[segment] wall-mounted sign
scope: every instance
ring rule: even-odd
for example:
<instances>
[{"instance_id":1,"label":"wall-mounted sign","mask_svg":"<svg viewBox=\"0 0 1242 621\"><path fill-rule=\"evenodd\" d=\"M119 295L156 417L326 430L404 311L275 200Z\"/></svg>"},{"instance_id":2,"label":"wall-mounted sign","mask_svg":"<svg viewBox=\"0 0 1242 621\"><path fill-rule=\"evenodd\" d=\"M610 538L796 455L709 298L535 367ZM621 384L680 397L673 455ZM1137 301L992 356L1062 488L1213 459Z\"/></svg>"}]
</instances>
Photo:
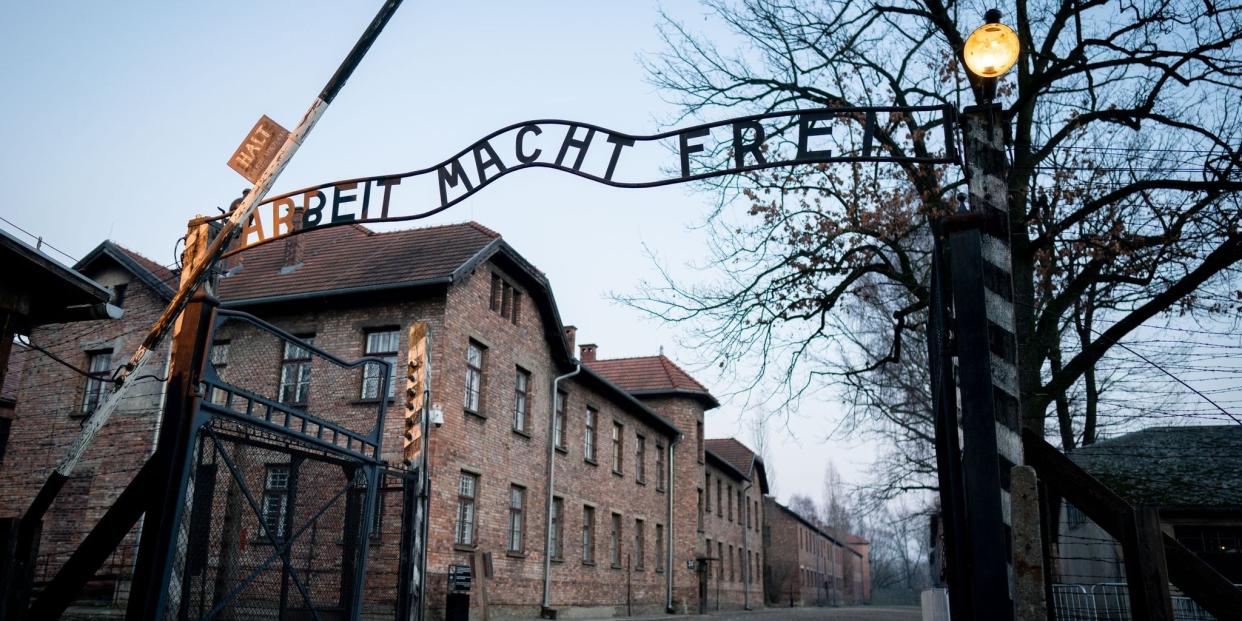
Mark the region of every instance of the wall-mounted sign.
<instances>
[{"instance_id":1,"label":"wall-mounted sign","mask_svg":"<svg viewBox=\"0 0 1242 621\"><path fill-rule=\"evenodd\" d=\"M285 142L290 132L264 114L255 125L229 160L228 166L253 183L257 183L263 172L273 160L280 148Z\"/></svg>"},{"instance_id":2,"label":"wall-mounted sign","mask_svg":"<svg viewBox=\"0 0 1242 621\"><path fill-rule=\"evenodd\" d=\"M538 120L514 124L493 132L439 164L409 172L333 182L275 196L259 207L243 233L242 249L292 233L295 209L302 209L302 230L353 223L402 221L424 218L448 208L510 173L527 168L551 168L617 187L638 188L659 186L770 168L842 162L956 163L952 137L953 111L949 107L913 107L832 108L778 112L743 117L645 136L625 134L590 124L558 120ZM935 135L942 132L937 153L921 154L914 148L913 135Z\"/></svg>"}]
</instances>

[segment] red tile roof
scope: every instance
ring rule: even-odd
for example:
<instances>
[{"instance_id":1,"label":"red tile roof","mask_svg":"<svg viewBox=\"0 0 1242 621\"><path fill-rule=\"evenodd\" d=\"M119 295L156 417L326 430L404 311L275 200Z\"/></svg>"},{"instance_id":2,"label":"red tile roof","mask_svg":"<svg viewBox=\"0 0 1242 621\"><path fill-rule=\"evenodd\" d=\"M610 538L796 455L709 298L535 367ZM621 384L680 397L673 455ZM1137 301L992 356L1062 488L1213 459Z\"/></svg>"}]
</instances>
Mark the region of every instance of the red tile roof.
<instances>
[{"instance_id":1,"label":"red tile roof","mask_svg":"<svg viewBox=\"0 0 1242 621\"><path fill-rule=\"evenodd\" d=\"M448 277L502 236L475 222L377 233L359 225L346 225L313 230L298 236L255 247L238 254L234 260L232 275L219 280L218 295L225 301L248 300L431 280ZM285 245L292 242L302 243L302 264L295 269L281 274L285 261Z\"/></svg>"},{"instance_id":2,"label":"red tile roof","mask_svg":"<svg viewBox=\"0 0 1242 621\"><path fill-rule=\"evenodd\" d=\"M149 258L119 244L115 244L117 248L123 252L151 274L156 279L167 286L175 290L178 286L178 276L170 269Z\"/></svg>"},{"instance_id":3,"label":"red tile roof","mask_svg":"<svg viewBox=\"0 0 1242 621\"><path fill-rule=\"evenodd\" d=\"M663 355L599 360L587 363L589 367L620 388L635 394L670 392L683 392L701 395L710 401L711 407L718 405L709 390L672 361Z\"/></svg>"},{"instance_id":4,"label":"red tile roof","mask_svg":"<svg viewBox=\"0 0 1242 621\"><path fill-rule=\"evenodd\" d=\"M742 443L733 438L722 438L718 439L705 439L705 447L730 463L745 475L750 476L755 454Z\"/></svg>"}]
</instances>

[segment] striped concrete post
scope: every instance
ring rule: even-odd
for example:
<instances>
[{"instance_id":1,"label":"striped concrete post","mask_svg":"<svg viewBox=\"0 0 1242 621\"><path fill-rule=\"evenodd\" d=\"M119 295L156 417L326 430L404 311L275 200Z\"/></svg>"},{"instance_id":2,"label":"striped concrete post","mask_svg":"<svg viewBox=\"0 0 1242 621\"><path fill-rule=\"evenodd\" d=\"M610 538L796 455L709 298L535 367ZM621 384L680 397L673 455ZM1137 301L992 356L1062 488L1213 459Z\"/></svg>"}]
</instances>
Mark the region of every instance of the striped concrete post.
<instances>
[{"instance_id":1,"label":"striped concrete post","mask_svg":"<svg viewBox=\"0 0 1242 621\"><path fill-rule=\"evenodd\" d=\"M1007 189L1007 162L1004 144L1006 124L999 105L968 107L961 117L971 211L981 226L952 233L950 240L954 324L956 334L963 480L971 587L969 605L975 619L1013 619L1012 513L1010 472L1013 466L1022 464L1015 335Z\"/></svg>"}]
</instances>

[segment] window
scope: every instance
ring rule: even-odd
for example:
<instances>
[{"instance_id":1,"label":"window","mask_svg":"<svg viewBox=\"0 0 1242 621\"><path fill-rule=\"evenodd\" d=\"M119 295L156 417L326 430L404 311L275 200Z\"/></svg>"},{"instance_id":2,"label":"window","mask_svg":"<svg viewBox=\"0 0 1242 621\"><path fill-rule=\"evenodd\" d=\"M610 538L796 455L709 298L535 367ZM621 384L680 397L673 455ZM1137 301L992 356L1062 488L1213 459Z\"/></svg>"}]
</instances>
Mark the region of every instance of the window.
<instances>
[{"instance_id":1,"label":"window","mask_svg":"<svg viewBox=\"0 0 1242 621\"><path fill-rule=\"evenodd\" d=\"M704 492L703 488L697 488L697 530L701 533L704 529Z\"/></svg>"},{"instance_id":2,"label":"window","mask_svg":"<svg viewBox=\"0 0 1242 621\"><path fill-rule=\"evenodd\" d=\"M623 425L618 422L614 422L612 431L613 461L613 471L618 474L623 473Z\"/></svg>"},{"instance_id":3,"label":"window","mask_svg":"<svg viewBox=\"0 0 1242 621\"><path fill-rule=\"evenodd\" d=\"M513 425L513 430L523 433L529 433L530 382L531 376L529 372L517 366L515 378L514 412Z\"/></svg>"},{"instance_id":4,"label":"window","mask_svg":"<svg viewBox=\"0 0 1242 621\"><path fill-rule=\"evenodd\" d=\"M217 377L223 379L227 367L230 341L226 340L214 341L209 352L209 361ZM224 390L218 388L214 388L210 396L210 402L220 405L225 405L227 400L228 393Z\"/></svg>"},{"instance_id":5,"label":"window","mask_svg":"<svg viewBox=\"0 0 1242 621\"><path fill-rule=\"evenodd\" d=\"M464 407L467 412L478 414L481 410L482 390L485 356L485 347L472 340L468 344L466 356L466 363L467 367L466 374Z\"/></svg>"},{"instance_id":6,"label":"window","mask_svg":"<svg viewBox=\"0 0 1242 621\"><path fill-rule=\"evenodd\" d=\"M610 558L612 567L617 568L621 568L621 548L622 524L622 515L613 512L612 517L610 540Z\"/></svg>"},{"instance_id":7,"label":"window","mask_svg":"<svg viewBox=\"0 0 1242 621\"><path fill-rule=\"evenodd\" d=\"M641 519L635 519L635 525L634 556L634 566L636 570L643 570L645 565L645 522Z\"/></svg>"},{"instance_id":8,"label":"window","mask_svg":"<svg viewBox=\"0 0 1242 621\"><path fill-rule=\"evenodd\" d=\"M656 487L657 491L663 491L665 483L664 464L665 456L663 443L657 441L655 445L655 467Z\"/></svg>"},{"instance_id":9,"label":"window","mask_svg":"<svg viewBox=\"0 0 1242 621\"><path fill-rule=\"evenodd\" d=\"M728 548L728 572L729 578L727 579L731 582L735 581L734 564L734 548L731 544Z\"/></svg>"},{"instance_id":10,"label":"window","mask_svg":"<svg viewBox=\"0 0 1242 621\"><path fill-rule=\"evenodd\" d=\"M118 284L112 287L112 298L110 302L113 305L119 308L123 308L127 291L128 283L121 283L123 284Z\"/></svg>"},{"instance_id":11,"label":"window","mask_svg":"<svg viewBox=\"0 0 1242 621\"><path fill-rule=\"evenodd\" d=\"M755 521L754 524L754 529L757 533L760 529L761 515L759 509L758 500L754 501L753 500Z\"/></svg>"},{"instance_id":12,"label":"window","mask_svg":"<svg viewBox=\"0 0 1242 621\"><path fill-rule=\"evenodd\" d=\"M391 369L396 369L398 357L398 329L388 329L371 331L366 334L365 355L380 358L389 363ZM380 387L383 382L383 375L386 371L383 365L369 363L364 366L364 371L361 394L362 399L378 399ZM390 399L395 395L395 380L390 378L388 384L386 397Z\"/></svg>"},{"instance_id":13,"label":"window","mask_svg":"<svg viewBox=\"0 0 1242 621\"><path fill-rule=\"evenodd\" d=\"M737 502L736 506L737 510L737 522L741 525L743 518L743 507L746 506L744 495L742 490L738 488L737 493Z\"/></svg>"},{"instance_id":14,"label":"window","mask_svg":"<svg viewBox=\"0 0 1242 621\"><path fill-rule=\"evenodd\" d=\"M662 524L655 524L655 552L656 556L655 563L655 570L662 573L664 569L664 560L665 556L664 549L664 528Z\"/></svg>"},{"instance_id":15,"label":"window","mask_svg":"<svg viewBox=\"0 0 1242 621\"><path fill-rule=\"evenodd\" d=\"M717 579L723 579L724 559L724 548L722 542L717 541Z\"/></svg>"},{"instance_id":16,"label":"window","mask_svg":"<svg viewBox=\"0 0 1242 621\"><path fill-rule=\"evenodd\" d=\"M645 460L646 440L643 435L638 434L636 440L636 446L635 469L637 482L641 483L645 483Z\"/></svg>"},{"instance_id":17,"label":"window","mask_svg":"<svg viewBox=\"0 0 1242 621\"><path fill-rule=\"evenodd\" d=\"M281 371L279 397L283 403L298 405L305 405L308 401L312 363L310 350L292 342L286 341L284 345ZM297 337L309 345L314 345L314 335L300 335Z\"/></svg>"},{"instance_id":18,"label":"window","mask_svg":"<svg viewBox=\"0 0 1242 621\"><path fill-rule=\"evenodd\" d=\"M492 274L489 302L489 309L500 314L503 318L508 319L514 324L518 325L520 310L521 292L498 274Z\"/></svg>"},{"instance_id":19,"label":"window","mask_svg":"<svg viewBox=\"0 0 1242 621\"><path fill-rule=\"evenodd\" d=\"M746 512L746 522L745 527L749 530L752 526L752 522L751 507L749 503L745 504ZM744 500L739 497L739 504Z\"/></svg>"},{"instance_id":20,"label":"window","mask_svg":"<svg viewBox=\"0 0 1242 621\"><path fill-rule=\"evenodd\" d=\"M582 533L582 562L588 564L594 564L595 560L595 541L594 537L595 521L595 508L588 506L583 506Z\"/></svg>"},{"instance_id":21,"label":"window","mask_svg":"<svg viewBox=\"0 0 1242 621\"><path fill-rule=\"evenodd\" d=\"M268 465L265 471L262 511L262 524L265 534L278 543L283 541L286 534L286 525L288 509L288 496L290 473L290 468L286 465Z\"/></svg>"},{"instance_id":22,"label":"window","mask_svg":"<svg viewBox=\"0 0 1242 621\"><path fill-rule=\"evenodd\" d=\"M457 511L455 523L455 534L454 543L460 545L471 546L475 545L475 519L476 513L475 506L478 483L478 475L466 472L460 472Z\"/></svg>"},{"instance_id":23,"label":"window","mask_svg":"<svg viewBox=\"0 0 1242 621\"><path fill-rule=\"evenodd\" d=\"M729 522L733 522L734 515L733 508L734 507L733 500L733 489L731 485L727 489L727 504L728 508L727 513L727 518Z\"/></svg>"},{"instance_id":24,"label":"window","mask_svg":"<svg viewBox=\"0 0 1242 621\"><path fill-rule=\"evenodd\" d=\"M558 390L556 397L556 406L554 414L553 427L553 443L556 448L563 451L566 451L566 438L565 434L566 418L566 410L568 398L568 394Z\"/></svg>"},{"instance_id":25,"label":"window","mask_svg":"<svg viewBox=\"0 0 1242 621\"><path fill-rule=\"evenodd\" d=\"M112 351L107 351L88 352L88 364L87 369L91 376L86 382L81 411L82 414L92 414L103 400L106 395L104 386L110 381L109 373Z\"/></svg>"},{"instance_id":26,"label":"window","mask_svg":"<svg viewBox=\"0 0 1242 621\"><path fill-rule=\"evenodd\" d=\"M563 560L563 523L564 519L563 504L563 498L554 496L552 505L551 522L551 539L550 543L551 557L554 560Z\"/></svg>"},{"instance_id":27,"label":"window","mask_svg":"<svg viewBox=\"0 0 1242 621\"><path fill-rule=\"evenodd\" d=\"M705 487L706 491L705 504L706 512L710 514L712 510L711 507L711 475L707 473L706 478L706 485Z\"/></svg>"},{"instance_id":28,"label":"window","mask_svg":"<svg viewBox=\"0 0 1242 621\"><path fill-rule=\"evenodd\" d=\"M704 437L703 430L703 425L702 421L696 421L696 447L699 463L704 463L704 450L703 441Z\"/></svg>"},{"instance_id":29,"label":"window","mask_svg":"<svg viewBox=\"0 0 1242 621\"><path fill-rule=\"evenodd\" d=\"M596 460L596 429L598 416L598 412L593 408L587 407L583 442L584 460L594 463Z\"/></svg>"},{"instance_id":30,"label":"window","mask_svg":"<svg viewBox=\"0 0 1242 621\"><path fill-rule=\"evenodd\" d=\"M724 497L722 491L723 488L721 479L717 478L716 481L716 511L718 517L723 517L723 508L724 504L723 499Z\"/></svg>"},{"instance_id":31,"label":"window","mask_svg":"<svg viewBox=\"0 0 1242 621\"><path fill-rule=\"evenodd\" d=\"M510 491L507 548L508 552L518 554L524 551L525 504L526 490L522 486L512 485Z\"/></svg>"},{"instance_id":32,"label":"window","mask_svg":"<svg viewBox=\"0 0 1242 621\"><path fill-rule=\"evenodd\" d=\"M712 551L713 547L711 538L707 538L706 540L705 553L707 558L708 556L709 563L707 567L706 576L709 580L712 576L712 572L710 570L711 565L710 562L712 560L719 560L717 559L712 559Z\"/></svg>"}]
</instances>

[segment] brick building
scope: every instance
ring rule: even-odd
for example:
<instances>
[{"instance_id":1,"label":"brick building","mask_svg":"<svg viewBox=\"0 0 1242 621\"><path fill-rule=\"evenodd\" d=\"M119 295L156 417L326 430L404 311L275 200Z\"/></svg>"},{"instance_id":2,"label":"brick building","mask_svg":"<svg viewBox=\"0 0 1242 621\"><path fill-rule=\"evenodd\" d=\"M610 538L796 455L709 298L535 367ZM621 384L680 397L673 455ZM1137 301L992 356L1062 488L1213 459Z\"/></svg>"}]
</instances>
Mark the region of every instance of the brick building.
<instances>
[{"instance_id":1,"label":"brick building","mask_svg":"<svg viewBox=\"0 0 1242 621\"><path fill-rule=\"evenodd\" d=\"M709 567L706 595L707 606L712 609L733 608L758 608L763 606L763 582L761 578L763 563L762 528L763 520L762 500L769 490L762 459L744 445L732 438L706 440L707 461L704 482L704 516L702 529L708 558L715 559Z\"/></svg>"},{"instance_id":2,"label":"brick building","mask_svg":"<svg viewBox=\"0 0 1242 621\"><path fill-rule=\"evenodd\" d=\"M430 435L431 518L427 565L431 618L443 613L448 568L489 554L494 575L476 577L472 603L478 613L485 588L492 617L536 617L541 611L615 613L692 612L707 604L704 568L716 559L720 607L761 606L763 589L750 568L762 566L760 497L768 489L761 463L729 446L709 451L703 439L703 413L719 405L706 388L664 356L602 360L590 344L575 350L575 329L562 323L547 278L492 231L472 223L383 233L352 225L320 229L248 250L230 259L216 289L224 307L249 312L344 359L378 355L405 369L410 325L423 322L430 330L431 403L445 419ZM0 512L18 514L75 434L81 416L97 402L97 385L33 357L23 373L9 455L0 471ZM106 428L52 510L62 531L44 531L44 565L55 570L149 454L159 409L159 390L142 392ZM127 357L168 298L174 273L107 241L78 265L79 270L124 293L125 317L92 327L86 340L53 325L35 336L86 368L110 369ZM217 333L211 356L222 377L246 378L257 392L308 404L322 394L348 412L365 412L381 399L375 379L361 370L326 387L324 376L300 371L296 348L260 350L246 334ZM278 484L291 474L283 464L252 464L265 528L278 528L293 502ZM400 520L383 518L400 501L383 495L367 571L394 571ZM393 466L401 463L403 425L400 409L390 395L382 456ZM367 609L381 614L392 605L390 592L368 590ZM129 557L115 561L113 595L123 598ZM712 501L724 500L726 511L703 516L710 472ZM405 379L398 374L391 395L402 394Z\"/></svg>"},{"instance_id":3,"label":"brick building","mask_svg":"<svg viewBox=\"0 0 1242 621\"><path fill-rule=\"evenodd\" d=\"M106 392L106 377L133 353L171 295L176 278L167 268L107 241L77 263L75 269L109 291L111 304L121 311L120 317L32 326L28 334L31 343L52 355L25 348L14 354L21 371L12 400L13 416L4 463L0 464L0 517L19 517L78 434L80 425ZM165 375L167 345L153 355L144 377L140 379L82 459L45 518L35 580L46 580L66 559L91 526L98 521L151 451L163 385L155 378ZM136 553L136 533L131 533L104 565L101 574L127 577ZM101 376L87 379L51 357ZM109 600L114 594L106 588L99 596Z\"/></svg>"},{"instance_id":4,"label":"brick building","mask_svg":"<svg viewBox=\"0 0 1242 621\"><path fill-rule=\"evenodd\" d=\"M768 600L773 605L803 606L854 605L870 602L869 542L856 536L837 534L798 514L769 496L764 498L766 518L764 544L767 561L764 571Z\"/></svg>"}]
</instances>

